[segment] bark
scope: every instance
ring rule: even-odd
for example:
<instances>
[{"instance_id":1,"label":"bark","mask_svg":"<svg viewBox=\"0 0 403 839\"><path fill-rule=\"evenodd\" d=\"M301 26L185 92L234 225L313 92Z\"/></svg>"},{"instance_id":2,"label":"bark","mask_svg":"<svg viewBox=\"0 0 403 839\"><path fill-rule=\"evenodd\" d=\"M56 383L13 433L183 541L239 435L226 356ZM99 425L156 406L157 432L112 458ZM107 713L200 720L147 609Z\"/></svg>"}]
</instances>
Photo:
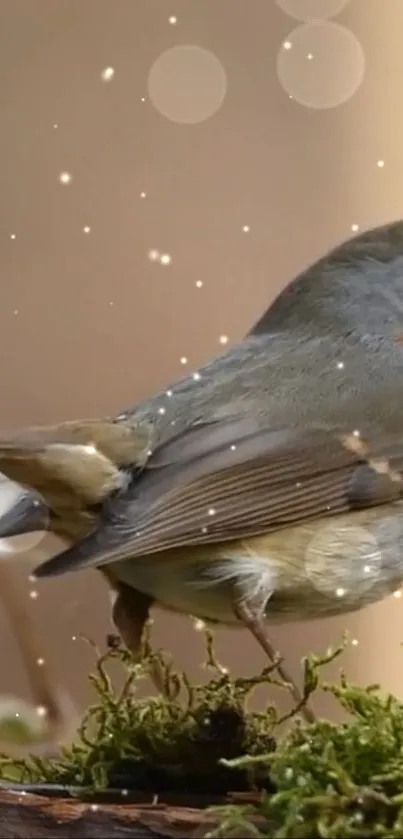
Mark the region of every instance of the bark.
<instances>
[{"instance_id":1,"label":"bark","mask_svg":"<svg viewBox=\"0 0 403 839\"><path fill-rule=\"evenodd\" d=\"M1 836L5 839L71 839L124 839L201 839L215 827L216 819L213 814L206 811L206 802L199 806L176 805L172 803L131 803L123 804L109 803L91 804L67 798L43 796L16 789L17 790L0 790L0 816ZM257 799L253 796L241 797L241 801L250 802Z\"/></svg>"}]
</instances>

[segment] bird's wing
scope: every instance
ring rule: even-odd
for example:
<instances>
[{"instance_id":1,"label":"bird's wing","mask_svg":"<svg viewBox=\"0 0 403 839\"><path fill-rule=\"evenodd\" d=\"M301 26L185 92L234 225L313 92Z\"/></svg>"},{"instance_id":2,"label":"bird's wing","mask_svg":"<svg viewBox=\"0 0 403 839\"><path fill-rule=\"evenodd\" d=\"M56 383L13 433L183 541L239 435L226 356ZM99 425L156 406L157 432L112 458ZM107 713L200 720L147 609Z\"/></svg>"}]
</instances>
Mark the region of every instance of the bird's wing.
<instances>
[{"instance_id":1,"label":"bird's wing","mask_svg":"<svg viewBox=\"0 0 403 839\"><path fill-rule=\"evenodd\" d=\"M197 425L157 450L129 492L123 492L108 503L94 533L39 567L37 576L49 576L81 568L100 565L124 558L150 554L172 548L221 542L251 536L320 516L327 516L399 499L402 493L403 449L398 442L389 441L370 450L353 434L342 437L325 431L281 430L261 430L248 418L234 419Z\"/></svg>"},{"instance_id":2,"label":"bird's wing","mask_svg":"<svg viewBox=\"0 0 403 839\"><path fill-rule=\"evenodd\" d=\"M0 437L0 471L15 482L35 490L47 501L51 508L55 497L60 504L67 500L69 505L82 503L95 504L103 500L102 487L110 472L111 481L117 468L143 464L148 455L149 433L146 429L134 429L111 420L78 420L51 426L30 428L7 437Z\"/></svg>"}]
</instances>

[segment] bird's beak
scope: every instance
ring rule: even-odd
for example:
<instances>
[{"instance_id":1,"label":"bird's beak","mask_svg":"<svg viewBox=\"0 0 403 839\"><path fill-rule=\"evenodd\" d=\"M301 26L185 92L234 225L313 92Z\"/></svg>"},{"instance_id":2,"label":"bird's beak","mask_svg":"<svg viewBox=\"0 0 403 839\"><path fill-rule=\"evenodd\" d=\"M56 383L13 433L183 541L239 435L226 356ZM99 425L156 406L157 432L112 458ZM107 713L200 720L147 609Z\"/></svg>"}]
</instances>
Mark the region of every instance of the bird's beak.
<instances>
[{"instance_id":1,"label":"bird's beak","mask_svg":"<svg viewBox=\"0 0 403 839\"><path fill-rule=\"evenodd\" d=\"M2 503L2 494L0 489L0 539L4 539L40 531L48 530L49 520L48 506L34 493L20 489L15 501L9 506L4 509Z\"/></svg>"}]
</instances>

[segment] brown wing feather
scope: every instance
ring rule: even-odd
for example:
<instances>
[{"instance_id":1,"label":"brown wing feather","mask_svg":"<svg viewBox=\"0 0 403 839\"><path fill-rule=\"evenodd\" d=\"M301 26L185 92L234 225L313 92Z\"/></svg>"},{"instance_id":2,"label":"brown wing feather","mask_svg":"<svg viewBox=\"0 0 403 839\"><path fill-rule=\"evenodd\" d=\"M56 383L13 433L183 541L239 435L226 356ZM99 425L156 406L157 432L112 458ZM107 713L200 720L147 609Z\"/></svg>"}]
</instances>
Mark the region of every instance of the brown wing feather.
<instances>
[{"instance_id":1,"label":"brown wing feather","mask_svg":"<svg viewBox=\"0 0 403 839\"><path fill-rule=\"evenodd\" d=\"M294 430L271 431L257 429L254 423L243 419L215 424L206 424L181 435L156 453L130 492L117 497L106 507L103 520L94 534L38 569L41 576L109 562L126 557L135 557L181 546L214 543L253 536L319 516L334 515L364 506L370 506L400 499L402 488L401 476L394 473L395 464L403 465L403 452L397 444L388 465L381 458L385 450L385 444L373 450L373 462L358 441L346 440L324 431L309 432Z\"/></svg>"},{"instance_id":2,"label":"brown wing feather","mask_svg":"<svg viewBox=\"0 0 403 839\"><path fill-rule=\"evenodd\" d=\"M41 494L52 509L56 505L81 506L82 502L93 504L103 501L108 492L116 488L116 476L119 468L136 465L142 466L147 458L147 446L150 436L147 429L132 429L127 426L107 420L78 420L45 427L35 427L19 432L8 438L0 439L0 471L12 480L36 490Z\"/></svg>"}]
</instances>

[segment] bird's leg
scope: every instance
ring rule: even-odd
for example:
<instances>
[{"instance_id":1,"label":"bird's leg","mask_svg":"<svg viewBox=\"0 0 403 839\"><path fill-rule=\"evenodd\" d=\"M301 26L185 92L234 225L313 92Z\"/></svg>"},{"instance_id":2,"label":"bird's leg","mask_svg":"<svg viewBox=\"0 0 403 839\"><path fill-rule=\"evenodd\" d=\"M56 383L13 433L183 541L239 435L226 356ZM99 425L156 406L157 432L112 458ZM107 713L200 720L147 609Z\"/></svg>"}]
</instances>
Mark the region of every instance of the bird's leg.
<instances>
[{"instance_id":1,"label":"bird's leg","mask_svg":"<svg viewBox=\"0 0 403 839\"><path fill-rule=\"evenodd\" d=\"M269 638L262 618L257 617L245 601L240 600L234 606L235 615L253 635L256 640L263 649L272 663L276 665L276 669L281 679L285 682L290 693L307 722L312 723L315 721L315 716L311 709L303 702L303 698L297 686L279 659L278 655Z\"/></svg>"},{"instance_id":2,"label":"bird's leg","mask_svg":"<svg viewBox=\"0 0 403 839\"><path fill-rule=\"evenodd\" d=\"M148 619L153 599L131 587L117 581L107 572L102 569L103 574L108 580L113 592L112 620L124 644L132 655L135 661L139 661L141 656L142 638L145 626ZM158 692L169 697L169 689L161 665L155 661L150 666L150 677Z\"/></svg>"}]
</instances>

